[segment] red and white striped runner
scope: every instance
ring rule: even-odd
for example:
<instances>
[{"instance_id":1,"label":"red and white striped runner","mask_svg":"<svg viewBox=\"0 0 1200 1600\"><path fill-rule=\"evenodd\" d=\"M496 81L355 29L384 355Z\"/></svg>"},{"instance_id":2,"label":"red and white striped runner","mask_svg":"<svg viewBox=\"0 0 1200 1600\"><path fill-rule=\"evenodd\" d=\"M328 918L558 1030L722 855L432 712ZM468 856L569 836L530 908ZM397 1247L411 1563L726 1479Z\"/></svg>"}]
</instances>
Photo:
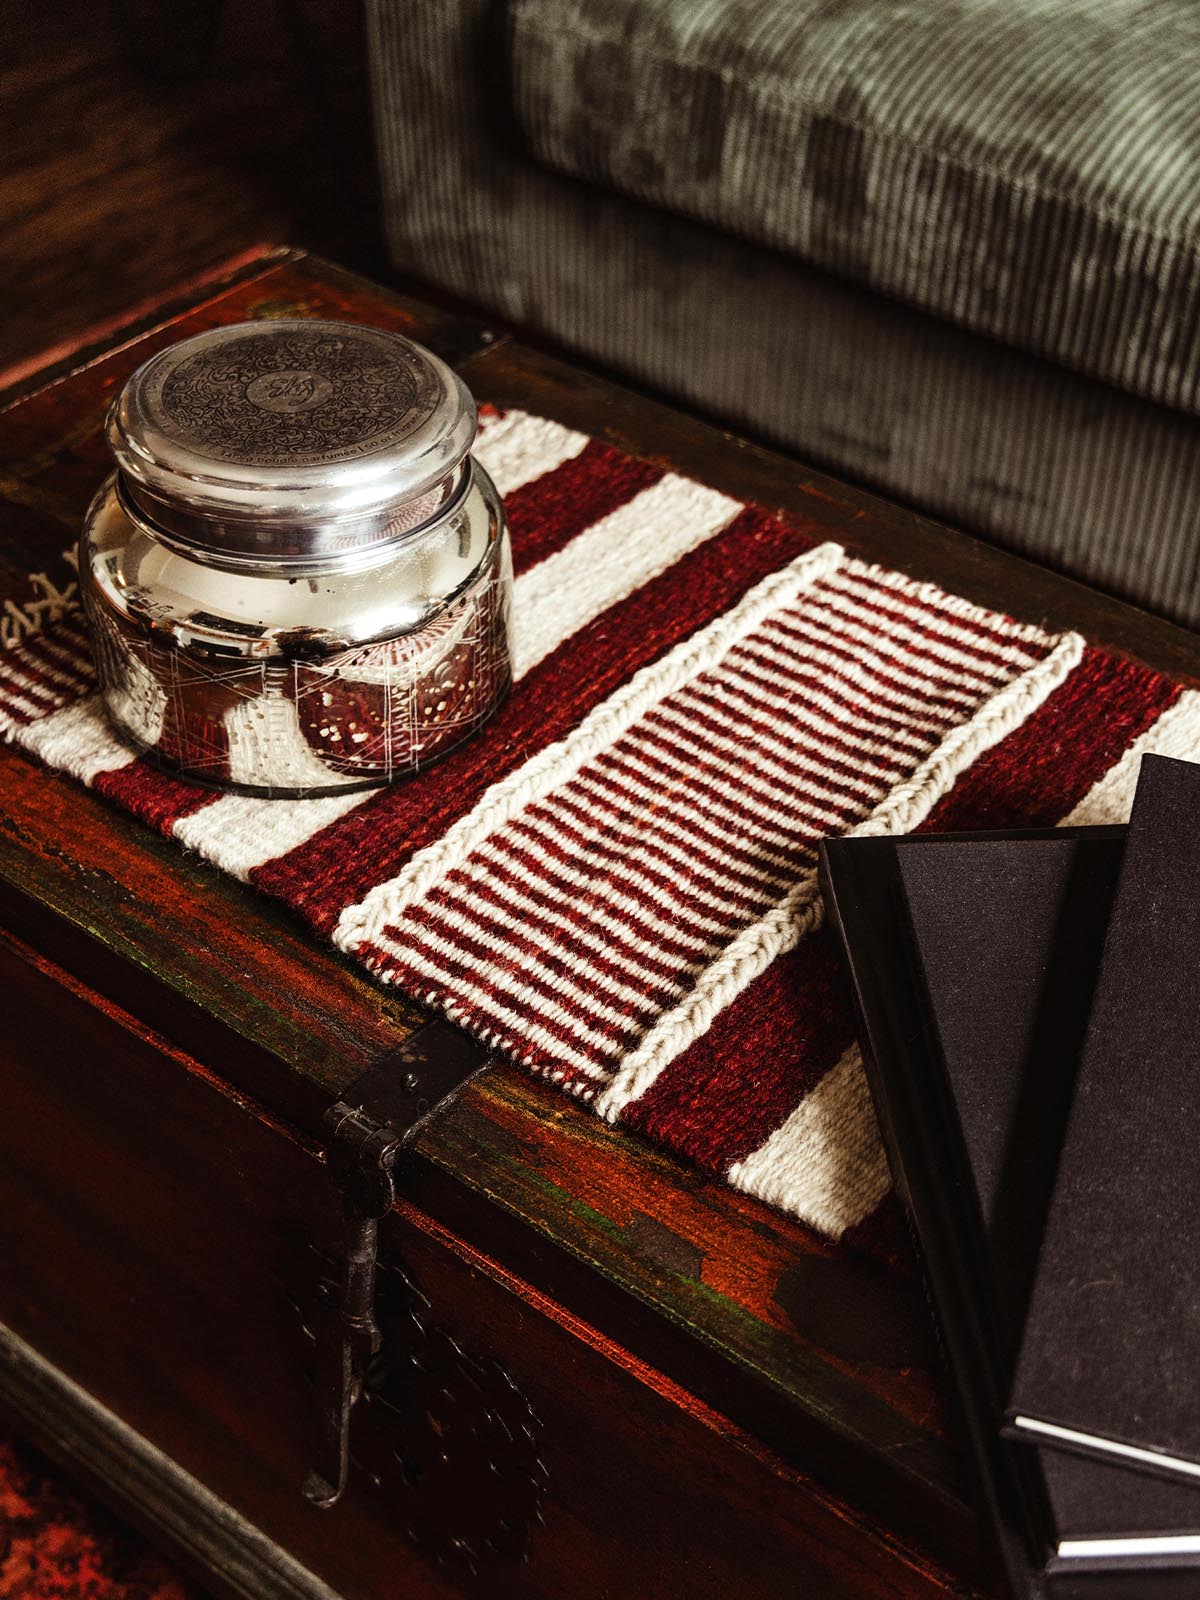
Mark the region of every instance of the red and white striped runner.
<instances>
[{"instance_id":1,"label":"red and white striped runner","mask_svg":"<svg viewBox=\"0 0 1200 1600\"><path fill-rule=\"evenodd\" d=\"M551 422L512 411L484 416L477 452L507 500L514 542L516 691L479 739L426 773L388 790L293 802L216 795L157 772L112 735L95 695L78 612L67 593L39 574L27 609L10 606L8 647L0 656L0 728L18 745L93 787L225 870L284 899L385 982L397 983L597 1109L831 1235L875 1241L886 1213L888 1178L815 889L815 842L827 833L1112 820L1126 815L1141 751L1200 755L1200 699L1162 676L861 561L757 510Z\"/></svg>"}]
</instances>

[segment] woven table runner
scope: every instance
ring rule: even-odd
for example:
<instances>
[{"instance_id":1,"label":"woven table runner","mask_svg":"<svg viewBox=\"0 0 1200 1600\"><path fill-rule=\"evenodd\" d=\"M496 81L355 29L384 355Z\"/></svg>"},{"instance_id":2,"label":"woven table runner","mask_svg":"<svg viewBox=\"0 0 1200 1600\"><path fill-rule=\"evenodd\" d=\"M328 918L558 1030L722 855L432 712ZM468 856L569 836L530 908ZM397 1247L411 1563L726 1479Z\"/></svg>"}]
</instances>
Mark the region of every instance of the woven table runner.
<instances>
[{"instance_id":1,"label":"woven table runner","mask_svg":"<svg viewBox=\"0 0 1200 1600\"><path fill-rule=\"evenodd\" d=\"M515 564L515 691L480 737L434 767L390 789L290 802L218 794L160 773L114 737L100 708L70 574L32 576L28 606L12 605L0 626L0 727L16 745L78 779L224 870L281 899L384 982L399 985L596 1110L833 1237L884 1249L891 1188L815 879L816 843L824 834L1113 822L1126 817L1141 751L1200 756L1200 697L1160 674L1087 645L1077 634L1053 635L858 558L794 525L552 422L515 411L485 411L476 452L507 501Z\"/></svg>"}]
</instances>

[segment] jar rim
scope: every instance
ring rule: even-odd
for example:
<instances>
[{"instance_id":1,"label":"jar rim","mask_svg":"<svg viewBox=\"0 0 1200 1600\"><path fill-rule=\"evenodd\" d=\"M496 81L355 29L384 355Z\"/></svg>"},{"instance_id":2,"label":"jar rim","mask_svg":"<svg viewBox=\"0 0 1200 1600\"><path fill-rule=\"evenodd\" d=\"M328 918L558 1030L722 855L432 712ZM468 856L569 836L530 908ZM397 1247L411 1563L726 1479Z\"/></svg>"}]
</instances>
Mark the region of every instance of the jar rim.
<instances>
[{"instance_id":1,"label":"jar rim","mask_svg":"<svg viewBox=\"0 0 1200 1600\"><path fill-rule=\"evenodd\" d=\"M263 525L252 517L197 515L164 496L154 496L120 469L111 477L119 503L131 523L149 536L190 559L231 572L283 577L358 571L391 559L399 547L415 540L445 518L452 515L468 492L476 466L469 456L423 496L396 502L365 518L331 518L317 525L276 523L269 530L269 539L258 540Z\"/></svg>"}]
</instances>

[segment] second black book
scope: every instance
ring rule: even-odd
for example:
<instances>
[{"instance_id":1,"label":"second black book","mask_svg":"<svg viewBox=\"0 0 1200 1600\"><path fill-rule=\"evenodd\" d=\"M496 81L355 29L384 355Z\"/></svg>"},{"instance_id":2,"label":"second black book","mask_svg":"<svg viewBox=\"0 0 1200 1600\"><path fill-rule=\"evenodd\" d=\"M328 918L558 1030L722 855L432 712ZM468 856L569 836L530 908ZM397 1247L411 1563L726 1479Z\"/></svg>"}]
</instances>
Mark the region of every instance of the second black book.
<instances>
[{"instance_id":1,"label":"second black book","mask_svg":"<svg viewBox=\"0 0 1200 1600\"><path fill-rule=\"evenodd\" d=\"M1195 1173L1200 1134L1200 1039L1196 1019L1196 987L1200 977L1200 764L1148 755L1142 763L1062 1150L1021 1343L1011 1402L1012 1421L1024 1434L1200 1483L1200 1190Z\"/></svg>"}]
</instances>

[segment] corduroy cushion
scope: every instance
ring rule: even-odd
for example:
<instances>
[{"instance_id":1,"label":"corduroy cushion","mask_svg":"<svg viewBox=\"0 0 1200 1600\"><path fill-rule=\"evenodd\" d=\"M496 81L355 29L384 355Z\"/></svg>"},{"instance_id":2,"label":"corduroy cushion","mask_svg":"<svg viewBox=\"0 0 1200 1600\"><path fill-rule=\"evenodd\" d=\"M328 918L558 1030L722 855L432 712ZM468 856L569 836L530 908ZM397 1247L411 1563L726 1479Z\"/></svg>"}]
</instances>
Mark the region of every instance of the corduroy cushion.
<instances>
[{"instance_id":1,"label":"corduroy cushion","mask_svg":"<svg viewBox=\"0 0 1200 1600\"><path fill-rule=\"evenodd\" d=\"M1200 414L1200 9L1191 0L683 0L508 0L515 113L537 157L551 166L790 253L974 329L1181 409Z\"/></svg>"}]
</instances>

